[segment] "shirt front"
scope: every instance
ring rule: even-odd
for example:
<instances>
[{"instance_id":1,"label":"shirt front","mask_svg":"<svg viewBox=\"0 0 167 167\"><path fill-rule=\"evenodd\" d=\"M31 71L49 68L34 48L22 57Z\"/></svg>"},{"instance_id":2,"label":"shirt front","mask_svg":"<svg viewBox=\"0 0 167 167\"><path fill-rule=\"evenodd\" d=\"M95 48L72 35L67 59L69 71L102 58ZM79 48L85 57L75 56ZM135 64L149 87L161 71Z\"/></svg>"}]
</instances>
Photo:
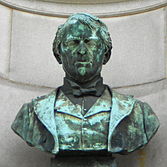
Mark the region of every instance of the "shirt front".
<instances>
[{"instance_id":1,"label":"shirt front","mask_svg":"<svg viewBox=\"0 0 167 167\"><path fill-rule=\"evenodd\" d=\"M112 103L111 100L111 96L109 91L107 87L100 98L99 97L92 107L85 113L84 110L84 105L74 104L70 101L68 97L61 91L56 101L55 106L55 119L57 130L60 150L79 150L83 151L102 150L107 149L108 132L109 128L109 122Z\"/></svg>"}]
</instances>

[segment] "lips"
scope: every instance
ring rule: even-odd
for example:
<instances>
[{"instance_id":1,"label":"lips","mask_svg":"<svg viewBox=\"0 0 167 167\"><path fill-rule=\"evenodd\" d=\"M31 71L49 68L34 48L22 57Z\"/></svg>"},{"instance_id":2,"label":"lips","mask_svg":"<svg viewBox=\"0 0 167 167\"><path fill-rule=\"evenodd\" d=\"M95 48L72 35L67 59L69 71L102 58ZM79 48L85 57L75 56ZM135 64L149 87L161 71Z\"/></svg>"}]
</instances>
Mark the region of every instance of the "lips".
<instances>
[{"instance_id":1,"label":"lips","mask_svg":"<svg viewBox=\"0 0 167 167\"><path fill-rule=\"evenodd\" d=\"M87 61L78 61L74 64L77 66L81 66L79 65L86 66L90 65L91 67L92 63L93 62Z\"/></svg>"}]
</instances>

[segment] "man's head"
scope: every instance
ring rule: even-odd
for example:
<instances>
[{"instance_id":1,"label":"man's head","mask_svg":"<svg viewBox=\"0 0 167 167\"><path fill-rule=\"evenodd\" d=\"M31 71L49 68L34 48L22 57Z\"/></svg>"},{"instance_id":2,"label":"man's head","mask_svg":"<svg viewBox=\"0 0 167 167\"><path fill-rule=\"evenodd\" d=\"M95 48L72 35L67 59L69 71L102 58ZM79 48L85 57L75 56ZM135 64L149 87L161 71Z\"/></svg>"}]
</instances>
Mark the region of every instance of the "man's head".
<instances>
[{"instance_id":1,"label":"man's head","mask_svg":"<svg viewBox=\"0 0 167 167\"><path fill-rule=\"evenodd\" d=\"M86 82L92 79L96 76L101 74L102 65L107 63L110 57L111 53L112 45L110 36L107 28L105 24L100 21L97 17L88 14L80 13L79 14L75 14L70 17L63 25L59 26L53 45L53 49L54 55L59 63L63 64L63 68L68 76L79 82Z\"/></svg>"}]
</instances>

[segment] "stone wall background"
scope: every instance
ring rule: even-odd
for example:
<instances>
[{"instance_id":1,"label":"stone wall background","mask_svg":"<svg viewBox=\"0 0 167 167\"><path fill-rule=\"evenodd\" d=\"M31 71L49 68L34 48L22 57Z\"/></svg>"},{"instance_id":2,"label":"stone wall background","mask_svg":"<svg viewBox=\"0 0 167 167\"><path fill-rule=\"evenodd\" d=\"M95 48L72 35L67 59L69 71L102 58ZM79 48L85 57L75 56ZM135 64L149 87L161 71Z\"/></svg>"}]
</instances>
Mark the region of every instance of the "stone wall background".
<instances>
[{"instance_id":1,"label":"stone wall background","mask_svg":"<svg viewBox=\"0 0 167 167\"><path fill-rule=\"evenodd\" d=\"M108 2L99 0L97 4L92 5L90 0L85 4L77 4L53 3L37 0L32 1L28 0L0 0L0 114L1 112L0 121L0 167L44 167L49 166L49 162L51 155L44 153L30 147L16 135L12 131L10 127L13 120L22 104L28 102L33 98L48 93L56 87L62 84L64 74L60 66L56 61L52 53L52 44L57 27L64 22L69 14L79 12L87 12L98 15L108 26L113 42L112 58L103 70L104 81L119 92L127 94L134 94L137 98L150 104L160 120L161 126L158 132L146 148L126 156L117 156L119 167L166 167L167 161L166 156L167 144L167 135L166 130L167 116L166 112L167 108L167 52L166 37L167 33L166 29L167 21L167 0L149 0L116 2L111 0Z\"/></svg>"}]
</instances>

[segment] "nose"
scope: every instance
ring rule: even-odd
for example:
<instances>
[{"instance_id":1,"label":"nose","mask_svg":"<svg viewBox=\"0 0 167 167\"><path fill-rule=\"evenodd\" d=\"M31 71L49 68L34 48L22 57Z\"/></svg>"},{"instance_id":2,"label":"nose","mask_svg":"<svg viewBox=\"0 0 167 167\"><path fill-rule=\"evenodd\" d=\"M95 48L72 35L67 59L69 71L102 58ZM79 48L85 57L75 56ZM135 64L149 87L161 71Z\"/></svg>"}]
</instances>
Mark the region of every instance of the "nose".
<instances>
[{"instance_id":1,"label":"nose","mask_svg":"<svg viewBox=\"0 0 167 167\"><path fill-rule=\"evenodd\" d=\"M87 49L84 43L81 41L78 52L80 55L85 55L87 51Z\"/></svg>"}]
</instances>

